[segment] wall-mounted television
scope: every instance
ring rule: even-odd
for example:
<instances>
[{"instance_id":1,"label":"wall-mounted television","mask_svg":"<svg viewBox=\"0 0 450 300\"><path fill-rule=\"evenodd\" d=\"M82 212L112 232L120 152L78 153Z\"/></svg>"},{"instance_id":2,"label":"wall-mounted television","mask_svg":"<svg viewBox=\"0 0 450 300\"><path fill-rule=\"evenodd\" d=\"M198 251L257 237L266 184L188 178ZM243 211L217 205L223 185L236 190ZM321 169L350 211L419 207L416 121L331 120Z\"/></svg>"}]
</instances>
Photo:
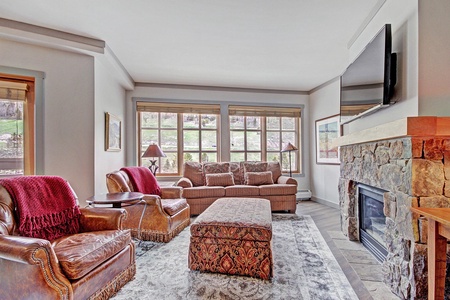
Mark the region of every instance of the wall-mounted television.
<instances>
[{"instance_id":1,"label":"wall-mounted television","mask_svg":"<svg viewBox=\"0 0 450 300\"><path fill-rule=\"evenodd\" d=\"M386 24L376 35L363 50L359 55L348 67L341 76L340 107L341 124L347 123L395 103L393 98L395 84L396 86L397 60L396 53L392 53L392 41L391 24Z\"/></svg>"}]
</instances>

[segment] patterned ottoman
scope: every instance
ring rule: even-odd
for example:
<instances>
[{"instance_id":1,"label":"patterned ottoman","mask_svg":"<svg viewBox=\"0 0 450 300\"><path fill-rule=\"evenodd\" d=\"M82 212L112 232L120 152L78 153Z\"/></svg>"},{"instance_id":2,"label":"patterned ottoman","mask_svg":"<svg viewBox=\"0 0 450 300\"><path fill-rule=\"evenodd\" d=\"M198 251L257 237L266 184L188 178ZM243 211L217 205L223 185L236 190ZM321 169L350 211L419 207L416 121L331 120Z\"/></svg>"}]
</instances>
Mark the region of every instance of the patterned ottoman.
<instances>
[{"instance_id":1,"label":"patterned ottoman","mask_svg":"<svg viewBox=\"0 0 450 300\"><path fill-rule=\"evenodd\" d=\"M272 234L272 222L270 201L265 199L247 198L219 198L200 215L195 219L190 228L191 233L188 263L190 269L195 270L237 275L243 275L265 279L270 279L273 275L273 267L271 246Z\"/></svg>"}]
</instances>

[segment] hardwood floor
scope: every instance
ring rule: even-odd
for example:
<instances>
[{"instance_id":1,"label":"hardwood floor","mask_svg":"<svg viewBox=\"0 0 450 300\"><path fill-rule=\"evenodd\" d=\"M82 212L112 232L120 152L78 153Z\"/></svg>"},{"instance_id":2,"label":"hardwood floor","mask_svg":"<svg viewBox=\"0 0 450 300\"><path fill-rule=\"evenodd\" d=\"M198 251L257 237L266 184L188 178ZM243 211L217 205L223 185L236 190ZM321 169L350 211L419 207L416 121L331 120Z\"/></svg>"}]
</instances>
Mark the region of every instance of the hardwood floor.
<instances>
[{"instance_id":1,"label":"hardwood floor","mask_svg":"<svg viewBox=\"0 0 450 300\"><path fill-rule=\"evenodd\" d=\"M381 266L369 252L359 243L348 241L341 232L340 225L340 215L339 210L313 201L298 201L296 214L301 215L310 215L315 222L318 228L345 274L357 295L360 299L400 299L392 294L387 287L382 281L381 270Z\"/></svg>"}]
</instances>

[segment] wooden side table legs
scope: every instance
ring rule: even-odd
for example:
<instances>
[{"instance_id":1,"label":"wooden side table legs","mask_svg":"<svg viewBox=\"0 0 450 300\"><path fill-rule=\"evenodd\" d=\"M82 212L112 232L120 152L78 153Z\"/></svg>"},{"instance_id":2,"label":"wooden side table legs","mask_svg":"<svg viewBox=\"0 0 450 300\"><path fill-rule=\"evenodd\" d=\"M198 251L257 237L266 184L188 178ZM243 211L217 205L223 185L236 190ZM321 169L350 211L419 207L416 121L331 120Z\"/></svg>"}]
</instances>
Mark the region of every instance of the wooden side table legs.
<instances>
[{"instance_id":1,"label":"wooden side table legs","mask_svg":"<svg viewBox=\"0 0 450 300\"><path fill-rule=\"evenodd\" d=\"M448 236L445 231L449 229L432 219L428 218L428 299L444 299L445 289L446 265L446 253L447 239L443 236Z\"/></svg>"}]
</instances>

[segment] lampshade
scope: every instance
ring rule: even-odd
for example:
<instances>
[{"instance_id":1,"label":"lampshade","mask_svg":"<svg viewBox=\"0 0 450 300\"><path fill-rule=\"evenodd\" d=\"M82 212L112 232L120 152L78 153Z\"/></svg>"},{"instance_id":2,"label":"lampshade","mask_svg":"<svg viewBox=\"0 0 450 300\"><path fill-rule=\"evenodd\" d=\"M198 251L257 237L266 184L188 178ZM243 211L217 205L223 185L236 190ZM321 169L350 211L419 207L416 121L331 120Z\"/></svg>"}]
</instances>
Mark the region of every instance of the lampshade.
<instances>
[{"instance_id":1,"label":"lampshade","mask_svg":"<svg viewBox=\"0 0 450 300\"><path fill-rule=\"evenodd\" d=\"M291 151L298 150L298 148L289 142L285 145L285 147L280 151L282 152L286 152Z\"/></svg>"},{"instance_id":2,"label":"lampshade","mask_svg":"<svg viewBox=\"0 0 450 300\"><path fill-rule=\"evenodd\" d=\"M167 157L158 145L153 143L154 144L150 144L142 156L143 157Z\"/></svg>"}]
</instances>

